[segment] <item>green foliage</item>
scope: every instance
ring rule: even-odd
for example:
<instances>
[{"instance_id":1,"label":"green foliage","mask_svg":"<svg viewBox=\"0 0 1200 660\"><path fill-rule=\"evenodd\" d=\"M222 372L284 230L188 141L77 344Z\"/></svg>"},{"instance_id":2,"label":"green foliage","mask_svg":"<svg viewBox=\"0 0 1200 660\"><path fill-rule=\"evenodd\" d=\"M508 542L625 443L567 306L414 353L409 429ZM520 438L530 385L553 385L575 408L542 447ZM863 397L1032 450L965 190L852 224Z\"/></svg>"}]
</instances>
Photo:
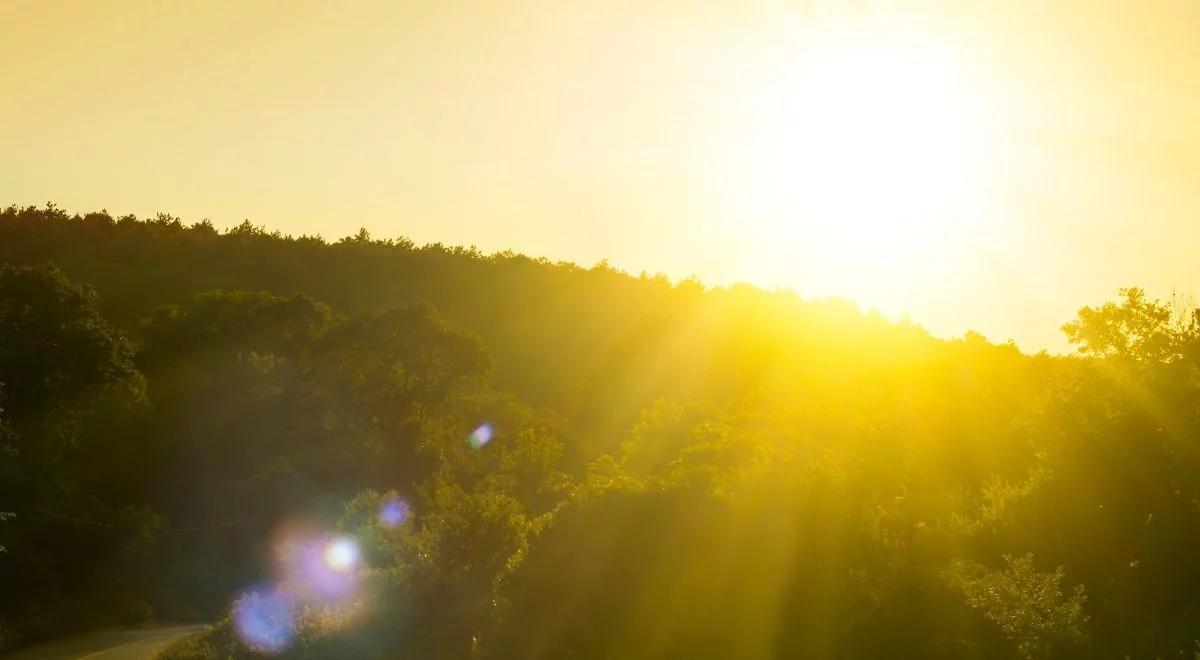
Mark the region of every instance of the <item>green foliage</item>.
<instances>
[{"instance_id":1,"label":"green foliage","mask_svg":"<svg viewBox=\"0 0 1200 660\"><path fill-rule=\"evenodd\" d=\"M0 269L0 374L4 375L7 416L19 427L36 416L64 412L80 399L105 393L109 388L126 387L133 395L140 384L132 358L132 347L101 317L93 290L71 284L59 270L51 266L24 268L2 265Z\"/></svg>"},{"instance_id":2,"label":"green foliage","mask_svg":"<svg viewBox=\"0 0 1200 660\"><path fill-rule=\"evenodd\" d=\"M948 572L949 580L965 594L967 604L979 610L990 620L996 623L1015 644L1019 657L1031 659L1051 657L1057 645L1082 643L1086 638L1085 591L1084 585L1077 585L1070 594L1063 594L1060 585L1065 575L1062 566L1049 573L1042 573L1035 570L1032 554L1021 557L1003 556L1006 568L998 570L989 570L977 564L957 561Z\"/></svg>"},{"instance_id":3,"label":"green foliage","mask_svg":"<svg viewBox=\"0 0 1200 660\"><path fill-rule=\"evenodd\" d=\"M10 555L0 565L0 579L8 587L0 595L0 616L13 622L12 639L43 634L56 627L98 619L123 618L143 601L138 580L125 580L122 572L130 563L145 559L143 550L161 531L156 514L122 488L110 487L125 475L121 469L97 475L106 468L104 461L136 449L136 440L121 434L122 426L117 420L139 414L143 404L144 380L134 364L132 346L101 316L92 290L70 283L57 268L2 266L0 270L0 399L0 500L6 508L3 546ZM110 607L98 613L67 597L72 592L107 598ZM39 594L31 609L42 608L40 616L21 617L20 607L30 608L27 594Z\"/></svg>"},{"instance_id":4,"label":"green foliage","mask_svg":"<svg viewBox=\"0 0 1200 660\"><path fill-rule=\"evenodd\" d=\"M1200 537L1200 335L1194 310L1125 288L1118 302L1083 309L1063 330L1082 350L1075 357L1029 356L974 334L943 342L910 323L892 323L841 301L813 301L743 286L718 289L516 255L374 238L365 230L340 241L287 237L247 222L225 232L165 215L146 221L99 212L76 217L52 207L0 210L0 316L0 504L3 508L0 607L4 644L137 618L222 620L235 593L271 576L272 542L279 524L299 518L358 538L367 568L360 597L350 609L307 607L286 657L559 658L867 658L1162 657L1193 649L1200 573L1191 549ZM224 622L171 648L163 657L255 658ZM382 525L378 509L395 498L411 507L403 525ZM466 441L485 422L495 431L489 444Z\"/></svg>"},{"instance_id":5,"label":"green foliage","mask_svg":"<svg viewBox=\"0 0 1200 660\"><path fill-rule=\"evenodd\" d=\"M1124 288L1119 291L1121 303L1108 302L1098 308L1084 307L1079 310L1077 319L1064 325L1062 329L1072 343L1079 344L1080 352L1101 357L1119 357L1145 363L1161 363L1178 355L1181 343L1197 332L1196 315L1183 319L1174 319L1172 307L1156 300L1148 300L1141 288Z\"/></svg>"},{"instance_id":6,"label":"green foliage","mask_svg":"<svg viewBox=\"0 0 1200 660\"><path fill-rule=\"evenodd\" d=\"M157 655L158 660L193 660L205 658L216 659L234 658L237 651L237 643L226 634L227 645L222 648L211 639L211 633L187 637L172 644Z\"/></svg>"}]
</instances>

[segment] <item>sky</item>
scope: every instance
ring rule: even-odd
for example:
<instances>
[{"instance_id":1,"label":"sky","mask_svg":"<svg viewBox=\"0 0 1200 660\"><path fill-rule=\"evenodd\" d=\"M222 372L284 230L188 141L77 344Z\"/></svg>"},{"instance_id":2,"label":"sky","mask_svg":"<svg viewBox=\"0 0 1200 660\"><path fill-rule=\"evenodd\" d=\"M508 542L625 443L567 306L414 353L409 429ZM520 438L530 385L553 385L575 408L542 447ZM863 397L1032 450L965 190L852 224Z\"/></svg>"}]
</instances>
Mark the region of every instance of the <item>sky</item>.
<instances>
[{"instance_id":1,"label":"sky","mask_svg":"<svg viewBox=\"0 0 1200 660\"><path fill-rule=\"evenodd\" d=\"M343 2L171 2L2 0L0 12L0 204L55 204L68 210L172 215L231 227L244 219L289 233L343 237L365 226L373 235L520 252L591 265L604 258L616 267L722 284L742 281L792 289L806 297L844 296L894 317L905 315L943 337L972 329L1031 351L1066 349L1059 327L1081 306L1111 300L1120 286L1140 285L1159 297L1200 288L1200 1L1079 0L782 2L688 0Z\"/></svg>"}]
</instances>

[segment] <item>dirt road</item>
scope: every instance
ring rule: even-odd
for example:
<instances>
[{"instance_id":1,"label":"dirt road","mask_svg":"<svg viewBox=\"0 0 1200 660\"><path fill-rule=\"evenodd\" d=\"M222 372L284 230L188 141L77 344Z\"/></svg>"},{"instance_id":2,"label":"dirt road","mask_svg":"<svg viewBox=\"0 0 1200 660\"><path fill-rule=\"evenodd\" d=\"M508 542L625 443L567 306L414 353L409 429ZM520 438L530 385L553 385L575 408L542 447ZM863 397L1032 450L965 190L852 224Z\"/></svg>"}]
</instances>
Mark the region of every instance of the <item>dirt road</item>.
<instances>
[{"instance_id":1,"label":"dirt road","mask_svg":"<svg viewBox=\"0 0 1200 660\"><path fill-rule=\"evenodd\" d=\"M105 631L47 643L3 656L4 660L151 660L156 653L175 640L204 629L204 625L182 625L175 626L128 630Z\"/></svg>"}]
</instances>

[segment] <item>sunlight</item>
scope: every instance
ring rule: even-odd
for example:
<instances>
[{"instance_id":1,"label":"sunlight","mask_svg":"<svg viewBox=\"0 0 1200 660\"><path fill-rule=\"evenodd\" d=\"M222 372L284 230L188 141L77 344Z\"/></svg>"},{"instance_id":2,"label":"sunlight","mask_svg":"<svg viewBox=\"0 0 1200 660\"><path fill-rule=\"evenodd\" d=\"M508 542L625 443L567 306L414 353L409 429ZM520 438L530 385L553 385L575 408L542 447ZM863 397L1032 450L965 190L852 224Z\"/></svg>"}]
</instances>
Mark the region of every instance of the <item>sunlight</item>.
<instances>
[{"instance_id":1,"label":"sunlight","mask_svg":"<svg viewBox=\"0 0 1200 660\"><path fill-rule=\"evenodd\" d=\"M986 109L960 52L933 39L862 28L853 30L830 30L804 39L805 48L789 56L752 104L750 136L741 159L743 207L753 219L756 251L787 285L801 274L787 271L799 244L805 244L806 279L830 280L842 289L833 292L884 308L906 283L914 286L951 269L955 250L965 242L978 238L984 163L996 148L988 143Z\"/></svg>"},{"instance_id":2,"label":"sunlight","mask_svg":"<svg viewBox=\"0 0 1200 660\"><path fill-rule=\"evenodd\" d=\"M330 569L340 572L346 572L357 564L359 557L359 550L357 544L351 539L343 537L331 540L325 547L323 555L325 563Z\"/></svg>"}]
</instances>

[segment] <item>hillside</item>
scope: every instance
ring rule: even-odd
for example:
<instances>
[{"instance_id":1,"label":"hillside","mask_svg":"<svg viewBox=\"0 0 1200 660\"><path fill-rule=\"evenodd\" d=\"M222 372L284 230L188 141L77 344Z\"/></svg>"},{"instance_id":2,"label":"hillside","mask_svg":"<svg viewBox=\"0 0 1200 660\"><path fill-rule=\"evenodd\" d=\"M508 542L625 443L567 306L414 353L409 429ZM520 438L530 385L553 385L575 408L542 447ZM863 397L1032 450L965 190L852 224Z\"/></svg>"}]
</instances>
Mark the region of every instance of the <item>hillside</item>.
<instances>
[{"instance_id":1,"label":"hillside","mask_svg":"<svg viewBox=\"0 0 1200 660\"><path fill-rule=\"evenodd\" d=\"M1031 356L972 334L949 342L836 301L816 302L748 287L717 289L530 258L359 236L335 242L283 236L246 224L227 232L166 217L151 220L9 207L0 216L0 510L17 514L0 522L1 644L14 645L76 629L125 622L211 618L218 627L176 645L165 657L284 657L565 658L1046 658L1175 655L1193 651L1199 565L1188 539L1200 538L1200 415L1200 319L1127 288L1116 303L1081 310L1064 328L1079 357Z\"/></svg>"}]
</instances>

